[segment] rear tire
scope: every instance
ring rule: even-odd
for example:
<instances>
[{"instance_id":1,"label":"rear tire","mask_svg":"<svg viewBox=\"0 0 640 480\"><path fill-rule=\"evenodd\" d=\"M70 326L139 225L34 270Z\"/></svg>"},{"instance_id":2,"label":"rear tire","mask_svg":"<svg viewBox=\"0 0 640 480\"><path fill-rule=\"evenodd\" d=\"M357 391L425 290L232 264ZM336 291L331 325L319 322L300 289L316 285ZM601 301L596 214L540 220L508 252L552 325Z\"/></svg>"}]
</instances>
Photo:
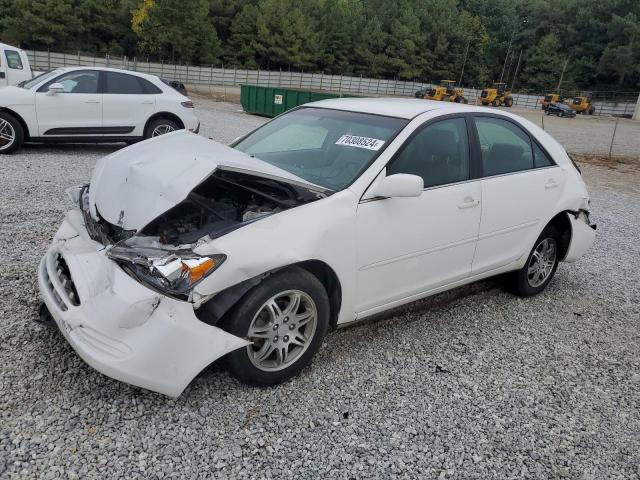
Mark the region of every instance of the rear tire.
<instances>
[{"instance_id":1,"label":"rear tire","mask_svg":"<svg viewBox=\"0 0 640 480\"><path fill-rule=\"evenodd\" d=\"M176 122L167 118L160 118L151 122L146 128L144 138L147 139L151 138L175 131L180 129Z\"/></svg>"},{"instance_id":2,"label":"rear tire","mask_svg":"<svg viewBox=\"0 0 640 480\"><path fill-rule=\"evenodd\" d=\"M299 374L310 362L319 349L329 324L329 301L325 288L315 276L300 267L289 267L268 277L247 294L218 325L231 334L253 341L251 345L234 351L224 357L224 362L232 376L244 383L256 386L271 386L287 380Z\"/></svg>"},{"instance_id":3,"label":"rear tire","mask_svg":"<svg viewBox=\"0 0 640 480\"><path fill-rule=\"evenodd\" d=\"M527 297L535 295L544 290L555 274L559 261L559 254L560 236L556 228L549 224L539 236L534 245L523 268L513 273L513 288L515 293L523 297Z\"/></svg>"},{"instance_id":4,"label":"rear tire","mask_svg":"<svg viewBox=\"0 0 640 480\"><path fill-rule=\"evenodd\" d=\"M0 154L9 154L14 152L21 148L24 140L24 129L18 120L12 115L6 112L0 111Z\"/></svg>"},{"instance_id":5,"label":"rear tire","mask_svg":"<svg viewBox=\"0 0 640 480\"><path fill-rule=\"evenodd\" d=\"M506 107L512 107L513 103L513 98L509 97L507 97L504 103Z\"/></svg>"}]
</instances>

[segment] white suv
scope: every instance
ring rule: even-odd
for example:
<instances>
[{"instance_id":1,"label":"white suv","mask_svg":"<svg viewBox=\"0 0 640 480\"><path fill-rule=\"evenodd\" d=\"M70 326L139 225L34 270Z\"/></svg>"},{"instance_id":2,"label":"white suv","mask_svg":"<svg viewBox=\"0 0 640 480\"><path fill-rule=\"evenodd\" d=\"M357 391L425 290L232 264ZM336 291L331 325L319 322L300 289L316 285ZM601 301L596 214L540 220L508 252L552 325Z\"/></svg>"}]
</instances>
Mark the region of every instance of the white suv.
<instances>
[{"instance_id":1,"label":"white suv","mask_svg":"<svg viewBox=\"0 0 640 480\"><path fill-rule=\"evenodd\" d=\"M14 87L0 88L0 154L12 152L20 148L23 142L133 142L181 129L198 132L200 124L194 112L193 102L156 76L117 69L84 67L54 69Z\"/></svg>"}]
</instances>

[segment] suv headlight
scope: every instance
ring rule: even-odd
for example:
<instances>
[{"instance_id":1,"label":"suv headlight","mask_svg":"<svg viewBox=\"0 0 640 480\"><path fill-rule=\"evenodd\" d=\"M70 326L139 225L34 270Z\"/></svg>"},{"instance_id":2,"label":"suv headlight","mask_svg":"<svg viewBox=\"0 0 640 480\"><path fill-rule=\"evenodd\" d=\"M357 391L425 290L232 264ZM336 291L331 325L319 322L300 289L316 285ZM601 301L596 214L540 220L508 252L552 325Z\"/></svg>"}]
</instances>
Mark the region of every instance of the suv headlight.
<instances>
[{"instance_id":1,"label":"suv headlight","mask_svg":"<svg viewBox=\"0 0 640 480\"><path fill-rule=\"evenodd\" d=\"M118 263L130 274L146 285L167 295L181 297L188 296L194 286L218 268L226 259L226 255L222 254L203 256L198 255L190 250L177 250L169 251L157 248L120 246L113 246L106 251L107 256Z\"/></svg>"}]
</instances>

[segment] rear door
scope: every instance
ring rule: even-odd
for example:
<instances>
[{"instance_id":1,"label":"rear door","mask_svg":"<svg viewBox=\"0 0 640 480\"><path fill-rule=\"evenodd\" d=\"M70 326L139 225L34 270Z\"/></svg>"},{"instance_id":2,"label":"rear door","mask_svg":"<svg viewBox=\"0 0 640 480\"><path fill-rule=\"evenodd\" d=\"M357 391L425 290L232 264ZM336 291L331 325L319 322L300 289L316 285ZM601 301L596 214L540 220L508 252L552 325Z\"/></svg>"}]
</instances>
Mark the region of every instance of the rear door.
<instances>
[{"instance_id":1,"label":"rear door","mask_svg":"<svg viewBox=\"0 0 640 480\"><path fill-rule=\"evenodd\" d=\"M135 136L140 137L144 135L144 126L155 110L156 99L157 95L162 93L160 89L146 80L140 77L119 72L104 71L103 121L104 133L108 135L123 136Z\"/></svg>"},{"instance_id":2,"label":"rear door","mask_svg":"<svg viewBox=\"0 0 640 480\"><path fill-rule=\"evenodd\" d=\"M49 81L39 88L35 94L39 136L44 137L95 137L101 135L102 119L102 96L99 92L99 70L73 70L64 73ZM59 83L63 85L65 91L51 95L48 90L52 83Z\"/></svg>"},{"instance_id":3,"label":"rear door","mask_svg":"<svg viewBox=\"0 0 640 480\"><path fill-rule=\"evenodd\" d=\"M482 158L482 216L476 252L473 263L473 274L479 274L509 264L528 252L531 247L532 237L543 228L542 222L547 221L554 214L565 180L562 169L555 164L537 142L516 122L502 117L475 115L474 120Z\"/></svg>"}]
</instances>

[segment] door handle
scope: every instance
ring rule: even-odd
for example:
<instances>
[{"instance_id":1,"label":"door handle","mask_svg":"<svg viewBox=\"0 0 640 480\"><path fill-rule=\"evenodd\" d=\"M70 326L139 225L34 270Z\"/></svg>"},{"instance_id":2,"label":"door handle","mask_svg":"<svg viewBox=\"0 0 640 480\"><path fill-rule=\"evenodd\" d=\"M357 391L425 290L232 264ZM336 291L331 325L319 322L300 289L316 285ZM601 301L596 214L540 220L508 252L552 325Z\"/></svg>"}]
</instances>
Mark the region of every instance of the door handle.
<instances>
[{"instance_id":1,"label":"door handle","mask_svg":"<svg viewBox=\"0 0 640 480\"><path fill-rule=\"evenodd\" d=\"M98 100L87 100L86 103L93 104L98 104L101 102Z\"/></svg>"},{"instance_id":2,"label":"door handle","mask_svg":"<svg viewBox=\"0 0 640 480\"><path fill-rule=\"evenodd\" d=\"M144 101L140 103L147 105L148 104L153 104L153 101Z\"/></svg>"},{"instance_id":3,"label":"door handle","mask_svg":"<svg viewBox=\"0 0 640 480\"><path fill-rule=\"evenodd\" d=\"M475 207L479 205L481 201L477 200L476 200L472 197L465 197L462 203L461 202L458 206L459 209L463 209Z\"/></svg>"},{"instance_id":4,"label":"door handle","mask_svg":"<svg viewBox=\"0 0 640 480\"><path fill-rule=\"evenodd\" d=\"M549 179L545 185L545 189L550 189L558 187L558 183L553 179Z\"/></svg>"}]
</instances>

